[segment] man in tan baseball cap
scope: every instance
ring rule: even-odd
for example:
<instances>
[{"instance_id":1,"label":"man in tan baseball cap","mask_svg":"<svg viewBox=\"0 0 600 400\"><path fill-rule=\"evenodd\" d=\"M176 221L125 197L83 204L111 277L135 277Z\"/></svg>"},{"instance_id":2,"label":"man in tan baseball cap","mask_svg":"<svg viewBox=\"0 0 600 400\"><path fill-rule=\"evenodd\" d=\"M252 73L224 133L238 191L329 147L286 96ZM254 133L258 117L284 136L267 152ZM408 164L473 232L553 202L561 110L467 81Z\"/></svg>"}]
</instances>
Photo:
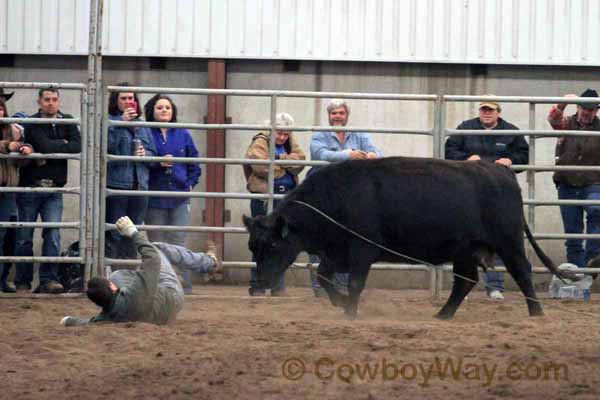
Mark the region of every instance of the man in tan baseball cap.
<instances>
[{"instance_id":1,"label":"man in tan baseball cap","mask_svg":"<svg viewBox=\"0 0 600 400\"><path fill-rule=\"evenodd\" d=\"M496 110L501 111L501 107L500 106L497 102L491 101L483 101L479 103L479 108L481 111L481 108L488 108L492 110ZM494 96L492 95L487 95L490 96Z\"/></svg>"},{"instance_id":2,"label":"man in tan baseball cap","mask_svg":"<svg viewBox=\"0 0 600 400\"><path fill-rule=\"evenodd\" d=\"M508 167L514 164L528 164L528 144L522 136L512 135L498 135L486 134L492 131L513 130L519 130L516 126L500 117L501 108L498 102L486 99L479 103L479 116L462 122L456 129L461 130L481 130L483 135L455 135L448 138L445 145L445 159L479 162L489 162ZM484 276L486 285L486 291L491 300L503 300L504 280L502 273L488 270ZM500 260L496 257L494 261L494 265L502 265ZM489 93L483 96L494 96Z\"/></svg>"}]
</instances>

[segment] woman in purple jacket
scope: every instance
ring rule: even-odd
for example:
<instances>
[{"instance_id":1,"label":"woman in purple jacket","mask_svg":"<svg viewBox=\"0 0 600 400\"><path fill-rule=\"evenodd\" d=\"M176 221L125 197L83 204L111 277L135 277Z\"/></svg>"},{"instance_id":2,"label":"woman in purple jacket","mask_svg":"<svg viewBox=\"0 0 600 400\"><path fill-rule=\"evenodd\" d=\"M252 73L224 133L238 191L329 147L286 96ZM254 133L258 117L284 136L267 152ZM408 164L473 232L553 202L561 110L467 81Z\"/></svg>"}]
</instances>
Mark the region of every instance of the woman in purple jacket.
<instances>
[{"instance_id":1,"label":"woman in purple jacket","mask_svg":"<svg viewBox=\"0 0 600 400\"><path fill-rule=\"evenodd\" d=\"M198 183L202 171L196 163L179 163L163 162L150 169L149 191L169 191L190 192ZM190 198L172 198L150 197L145 223L149 225L165 225L188 226L190 222ZM157 156L166 157L198 157L198 152L188 130L177 128L144 128L149 130L157 150ZM146 122L177 122L177 109L171 98L165 95L157 94L148 101L144 107ZM148 231L148 237L151 242L163 242L176 245L185 246L186 233L178 231L165 232L155 231ZM191 277L188 271L181 271L184 279L184 292L188 293L192 292Z\"/></svg>"}]
</instances>

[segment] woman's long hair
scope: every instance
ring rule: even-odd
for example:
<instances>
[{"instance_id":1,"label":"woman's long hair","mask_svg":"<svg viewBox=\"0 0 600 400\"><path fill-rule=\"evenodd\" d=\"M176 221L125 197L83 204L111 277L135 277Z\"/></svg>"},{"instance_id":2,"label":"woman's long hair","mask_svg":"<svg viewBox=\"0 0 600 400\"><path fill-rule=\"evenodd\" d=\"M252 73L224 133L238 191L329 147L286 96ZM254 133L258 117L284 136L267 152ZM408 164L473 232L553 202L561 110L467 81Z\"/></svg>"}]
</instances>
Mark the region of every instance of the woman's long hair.
<instances>
[{"instance_id":1,"label":"woman's long hair","mask_svg":"<svg viewBox=\"0 0 600 400\"><path fill-rule=\"evenodd\" d=\"M6 101L2 98L0 96L0 108L4 111L3 118L5 118L9 117L8 108L7 110ZM0 139L4 139L4 133L10 125L7 123L0 123Z\"/></svg>"}]
</instances>

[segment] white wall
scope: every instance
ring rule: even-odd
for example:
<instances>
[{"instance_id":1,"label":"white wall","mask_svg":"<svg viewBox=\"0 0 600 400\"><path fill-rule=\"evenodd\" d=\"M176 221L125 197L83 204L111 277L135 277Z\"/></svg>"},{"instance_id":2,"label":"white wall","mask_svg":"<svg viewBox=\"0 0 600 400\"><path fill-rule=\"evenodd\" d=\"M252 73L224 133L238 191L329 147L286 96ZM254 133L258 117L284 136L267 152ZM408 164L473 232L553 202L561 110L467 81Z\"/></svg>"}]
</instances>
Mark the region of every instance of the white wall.
<instances>
[{"instance_id":1,"label":"white wall","mask_svg":"<svg viewBox=\"0 0 600 400\"><path fill-rule=\"evenodd\" d=\"M284 59L366 61L565 65L600 65L600 48L595 40L600 32L600 1L590 0L312 0L104 0L103 52L107 55L256 59ZM15 54L87 54L90 0L0 0L0 53Z\"/></svg>"}]
</instances>

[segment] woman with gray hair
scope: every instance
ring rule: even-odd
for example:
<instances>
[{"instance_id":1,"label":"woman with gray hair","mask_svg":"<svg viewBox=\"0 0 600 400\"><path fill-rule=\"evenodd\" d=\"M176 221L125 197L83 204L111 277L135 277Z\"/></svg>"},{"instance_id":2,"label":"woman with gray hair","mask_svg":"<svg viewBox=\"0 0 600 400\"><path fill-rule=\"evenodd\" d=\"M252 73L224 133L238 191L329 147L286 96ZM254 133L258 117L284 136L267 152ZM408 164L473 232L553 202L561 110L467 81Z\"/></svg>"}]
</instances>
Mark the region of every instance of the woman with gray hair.
<instances>
[{"instance_id":1,"label":"woman with gray hair","mask_svg":"<svg viewBox=\"0 0 600 400\"><path fill-rule=\"evenodd\" d=\"M277 113L276 118L276 125L287 127L276 131L275 140L275 159L290 160L305 160L305 155L299 146L291 131L294 124L294 118L289 113ZM284 194L295 188L298 183L298 174L303 170L304 166L282 165L275 165L274 172L274 194ZM268 193L268 165L243 165L244 172L247 182L247 189L252 193ZM269 147L271 132L260 132L252 138L252 141L246 153L246 159L269 159ZM251 199L250 205L252 218L267 214L267 201L260 199ZM256 269L252 267L249 292L250 296L265 295L265 289L258 287ZM281 295L285 289L284 277L282 276L278 283L271 288L271 296ZM264 125L270 125L271 121L267 120ZM278 204L278 200L275 200L275 208Z\"/></svg>"}]
</instances>

